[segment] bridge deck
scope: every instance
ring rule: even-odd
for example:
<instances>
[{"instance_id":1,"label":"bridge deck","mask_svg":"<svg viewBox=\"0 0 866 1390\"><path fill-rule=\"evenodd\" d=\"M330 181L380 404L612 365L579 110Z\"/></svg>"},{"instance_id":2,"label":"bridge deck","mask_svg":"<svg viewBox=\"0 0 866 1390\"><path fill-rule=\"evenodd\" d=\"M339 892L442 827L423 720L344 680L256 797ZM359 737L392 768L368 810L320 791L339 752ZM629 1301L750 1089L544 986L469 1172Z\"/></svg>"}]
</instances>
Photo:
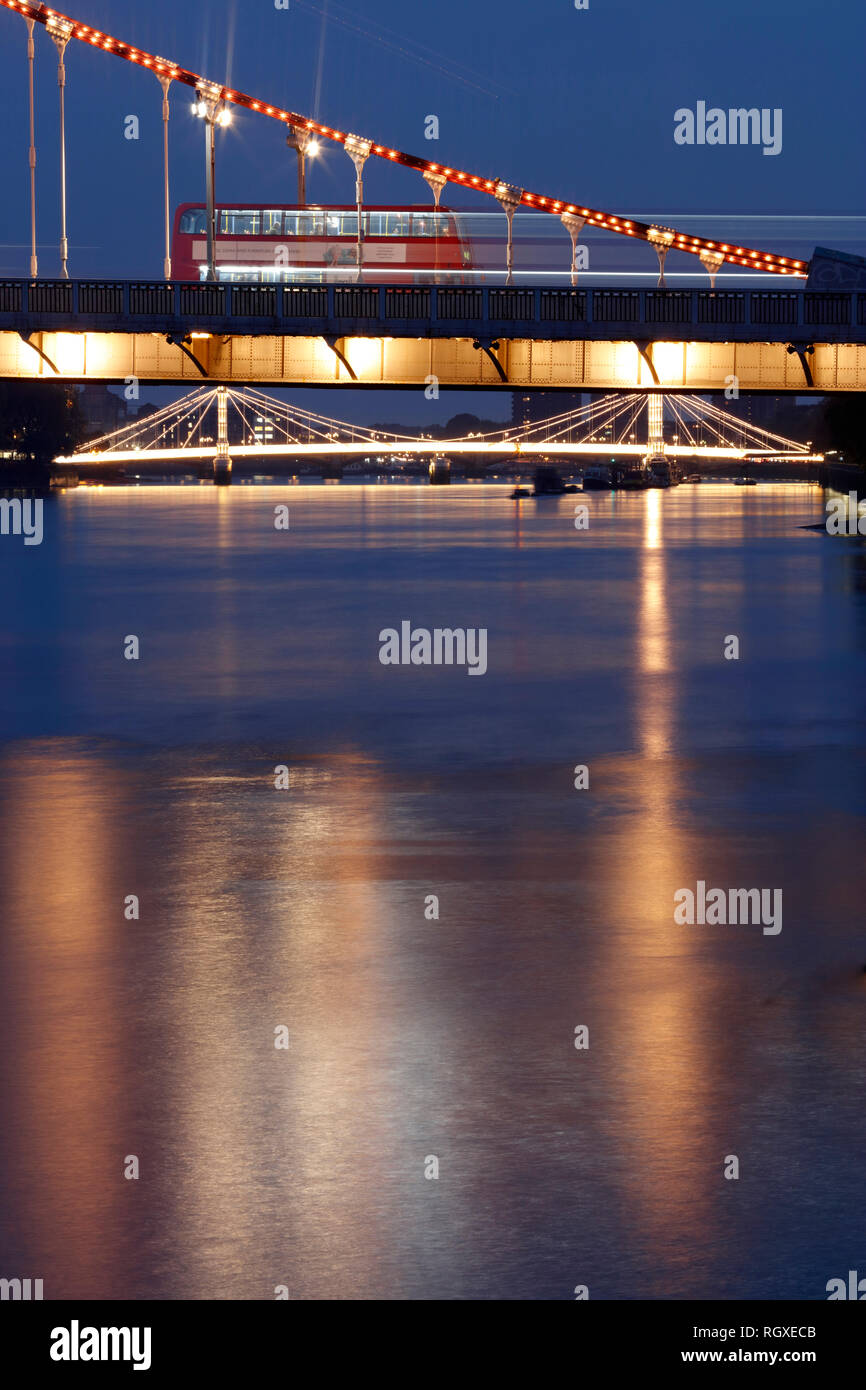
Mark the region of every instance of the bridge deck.
<instances>
[{"instance_id":1,"label":"bridge deck","mask_svg":"<svg viewBox=\"0 0 866 1390\"><path fill-rule=\"evenodd\" d=\"M866 291L761 291L443 286L331 285L278 286L136 281L48 281L0 280L0 377L60 377L73 380L123 381L128 378L166 382L201 379L279 384L424 386L433 376L442 387L649 390L655 389L720 390L735 376L743 391L866 390Z\"/></svg>"},{"instance_id":2,"label":"bridge deck","mask_svg":"<svg viewBox=\"0 0 866 1390\"><path fill-rule=\"evenodd\" d=\"M203 331L249 335L410 337L450 338L489 334L547 340L617 340L634 335L668 341L809 342L866 343L866 291L791 291L625 289L619 287L563 288L468 286L318 285L212 284L200 282L0 280L0 330L131 332Z\"/></svg>"}]
</instances>

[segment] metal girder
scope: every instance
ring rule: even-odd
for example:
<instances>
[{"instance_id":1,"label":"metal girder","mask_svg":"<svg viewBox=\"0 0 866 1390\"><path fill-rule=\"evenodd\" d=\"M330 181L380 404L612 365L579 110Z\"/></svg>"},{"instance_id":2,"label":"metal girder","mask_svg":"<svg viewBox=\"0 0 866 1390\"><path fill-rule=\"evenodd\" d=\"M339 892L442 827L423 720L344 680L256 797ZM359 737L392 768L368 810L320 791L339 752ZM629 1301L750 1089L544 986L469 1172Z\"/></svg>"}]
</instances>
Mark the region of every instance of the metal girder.
<instances>
[{"instance_id":1,"label":"metal girder","mask_svg":"<svg viewBox=\"0 0 866 1390\"><path fill-rule=\"evenodd\" d=\"M351 364L339 344L342 341L334 336L325 336L324 339L328 346L344 367L353 381L358 381L357 376Z\"/></svg>"},{"instance_id":2,"label":"metal girder","mask_svg":"<svg viewBox=\"0 0 866 1390\"><path fill-rule=\"evenodd\" d=\"M50 358L33 339L37 336L41 337L41 334L29 334L22 330L19 330L19 336L23 342L33 349L38 355L47 365L50 369L53 375L58 375L57 368Z\"/></svg>"},{"instance_id":3,"label":"metal girder","mask_svg":"<svg viewBox=\"0 0 866 1390\"><path fill-rule=\"evenodd\" d=\"M659 379L654 364L652 355L653 343L650 341L636 341L635 344L641 356L646 363L653 381L654 385L660 385Z\"/></svg>"},{"instance_id":4,"label":"metal girder","mask_svg":"<svg viewBox=\"0 0 866 1390\"><path fill-rule=\"evenodd\" d=\"M812 369L808 357L814 355L814 347L811 343L804 346L788 345L787 352L797 356L802 368L804 378L808 387L812 388L814 384Z\"/></svg>"},{"instance_id":5,"label":"metal girder","mask_svg":"<svg viewBox=\"0 0 866 1390\"><path fill-rule=\"evenodd\" d=\"M134 377L143 382L182 383L206 376L216 382L424 389L434 375L442 388L581 390L655 390L722 391L735 378L741 391L803 392L866 391L866 346L814 342L811 353L788 352L789 343L707 343L655 341L650 355L645 341L584 338L547 340L500 335L496 337L413 338L341 337L331 345L320 336L250 335L215 336L194 341L194 351L155 333L41 333L38 344L13 331L0 332L0 378L119 382Z\"/></svg>"},{"instance_id":6,"label":"metal girder","mask_svg":"<svg viewBox=\"0 0 866 1390\"><path fill-rule=\"evenodd\" d=\"M167 345L177 347L195 366L202 377L207 378L209 373L206 368L187 345L187 340L178 336L167 334L166 339Z\"/></svg>"},{"instance_id":7,"label":"metal girder","mask_svg":"<svg viewBox=\"0 0 866 1390\"><path fill-rule=\"evenodd\" d=\"M496 354L500 346L499 341L481 340L477 339L473 341L473 348L477 351L483 351L491 362L496 370L503 384L508 382L508 376L501 362Z\"/></svg>"}]
</instances>

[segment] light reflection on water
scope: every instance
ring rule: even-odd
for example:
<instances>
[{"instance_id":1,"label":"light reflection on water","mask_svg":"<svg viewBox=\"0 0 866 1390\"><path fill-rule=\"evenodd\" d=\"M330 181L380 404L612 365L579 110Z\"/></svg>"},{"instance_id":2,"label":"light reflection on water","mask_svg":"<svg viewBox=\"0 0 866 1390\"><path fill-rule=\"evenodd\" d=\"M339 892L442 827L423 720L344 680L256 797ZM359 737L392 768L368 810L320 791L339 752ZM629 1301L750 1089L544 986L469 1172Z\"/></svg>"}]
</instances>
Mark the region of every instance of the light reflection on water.
<instances>
[{"instance_id":1,"label":"light reflection on water","mask_svg":"<svg viewBox=\"0 0 866 1390\"><path fill-rule=\"evenodd\" d=\"M148 490L69 493L50 507L40 550L0 550L0 579L16 599L5 624L2 837L3 1272L44 1278L46 1297L269 1298L281 1282L302 1298L568 1298L584 1282L593 1298L823 1297L826 1280L862 1263L857 1219L864 1134L862 896L864 568L862 546L800 529L821 517L821 493L805 487L706 487L630 496L588 495L590 530L574 531L572 498L514 506L504 488ZM380 667L377 632L408 617L418 626L487 626L489 674ZM696 882L783 887L784 929L674 927L673 891ZM273 506L291 506L291 532L273 532ZM141 636L141 662L120 658L127 633ZM590 764L590 792L572 790L573 766ZM741 636L741 662L721 658L727 634ZM290 767L290 791L274 791L274 766ZM740 1182L721 1177L730 1153L740 1156ZM141 898L140 921L123 919L127 894ZM140 1181L122 1179L128 1154L140 1157ZM590 1026L589 1052L572 1047L579 1023ZM278 1024L292 1034L288 1053L272 1047ZM440 920L424 919L428 893L440 896ZM440 1181L423 1178L429 1154L440 1157Z\"/></svg>"}]
</instances>

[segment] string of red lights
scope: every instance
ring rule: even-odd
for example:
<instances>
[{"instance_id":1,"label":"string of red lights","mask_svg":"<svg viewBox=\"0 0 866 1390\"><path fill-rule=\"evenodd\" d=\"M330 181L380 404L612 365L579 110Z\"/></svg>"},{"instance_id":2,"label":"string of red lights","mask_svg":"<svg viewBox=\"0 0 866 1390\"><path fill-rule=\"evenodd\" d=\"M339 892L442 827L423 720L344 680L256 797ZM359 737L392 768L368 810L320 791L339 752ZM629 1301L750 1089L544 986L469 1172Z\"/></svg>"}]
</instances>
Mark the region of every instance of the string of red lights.
<instances>
[{"instance_id":1,"label":"string of red lights","mask_svg":"<svg viewBox=\"0 0 866 1390\"><path fill-rule=\"evenodd\" d=\"M49 28L68 25L72 37L195 89L214 94L218 99L311 132L326 139L343 144L360 138L323 125L301 114L270 105L237 90L225 88L170 61L134 47L41 4L31 4L26 0L0 0L5 7ZM775 274L805 278L809 268L806 262L748 248L692 236L585 207L563 200L520 189L520 205L558 216L566 214L585 219L588 224L622 235L648 241L661 249L673 249ZM508 188L501 179L489 179L424 159L371 141L369 154L427 174L436 175L451 183L497 197L499 189Z\"/></svg>"}]
</instances>

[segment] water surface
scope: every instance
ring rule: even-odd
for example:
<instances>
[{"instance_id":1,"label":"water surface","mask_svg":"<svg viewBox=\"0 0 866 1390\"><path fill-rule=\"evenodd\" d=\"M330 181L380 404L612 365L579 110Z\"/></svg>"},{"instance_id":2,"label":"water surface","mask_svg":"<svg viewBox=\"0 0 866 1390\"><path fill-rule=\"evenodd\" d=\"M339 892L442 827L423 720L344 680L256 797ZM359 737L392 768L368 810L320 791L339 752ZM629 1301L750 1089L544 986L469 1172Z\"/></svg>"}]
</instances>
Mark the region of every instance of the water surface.
<instances>
[{"instance_id":1,"label":"water surface","mask_svg":"<svg viewBox=\"0 0 866 1390\"><path fill-rule=\"evenodd\" d=\"M284 1283L294 1299L567 1299L583 1283L593 1298L824 1298L826 1280L866 1266L861 1224L866 936L863 924L866 565L862 544L803 529L823 516L821 492L803 485L703 486L515 504L495 484L434 489L397 486L78 489L48 502L42 547L0 540L3 593L0 991L2 1224L0 1274L44 1278L46 1298L268 1299ZM486 627L489 671L381 666L378 633L407 619L419 627ZM672 895L695 883L783 889L784 928L676 926ZM289 502L291 530L274 530L274 507ZM590 790L574 790L575 765L589 765ZM739 1156L740 1180L724 1180L726 1155ZM590 506L589 530L574 529L577 503ZM127 636L140 638L140 660L123 660ZM124 919L127 895L140 898L140 920ZM126 1156L139 1157L140 1179L123 1178ZM728 637L739 637L740 661L723 659ZM589 1027L589 1050L574 1049L576 1026ZM274 790L276 766L288 768L289 790ZM424 916L428 895L439 897L439 920ZM278 1026L289 1029L289 1050L273 1047Z\"/></svg>"}]
</instances>

